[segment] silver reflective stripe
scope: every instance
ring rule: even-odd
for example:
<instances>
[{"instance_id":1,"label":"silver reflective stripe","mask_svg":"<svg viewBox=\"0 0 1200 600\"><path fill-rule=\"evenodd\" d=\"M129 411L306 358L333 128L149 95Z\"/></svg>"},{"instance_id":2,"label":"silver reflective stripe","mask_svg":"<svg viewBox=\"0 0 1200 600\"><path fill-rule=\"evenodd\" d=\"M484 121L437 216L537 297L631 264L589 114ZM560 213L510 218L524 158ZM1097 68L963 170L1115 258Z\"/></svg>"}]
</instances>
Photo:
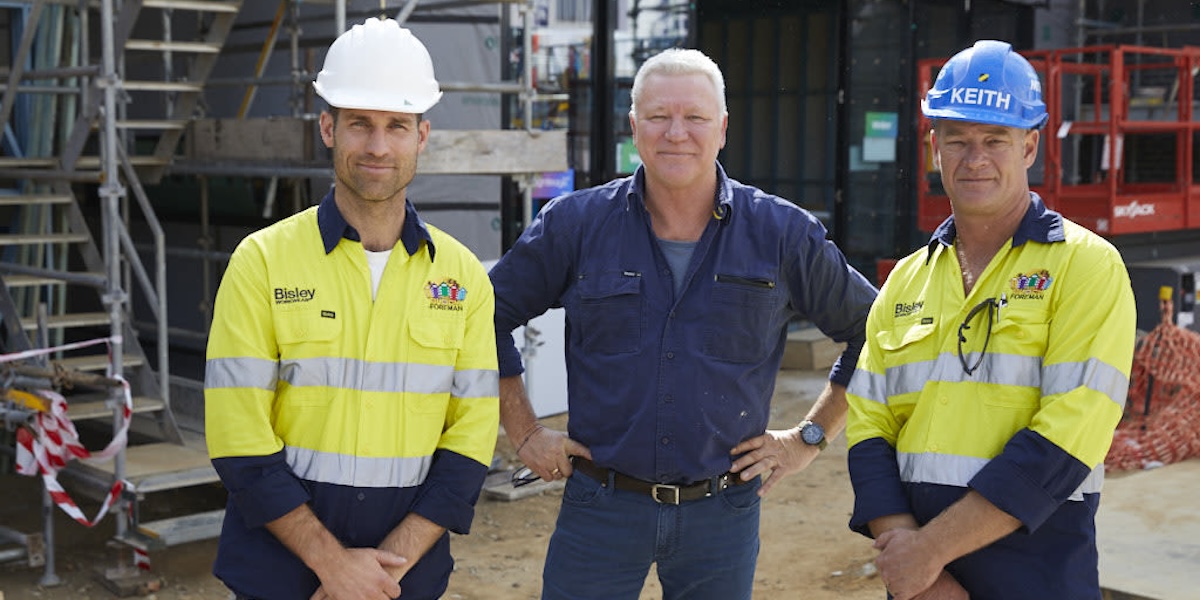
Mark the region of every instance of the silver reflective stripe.
<instances>
[{"instance_id":1,"label":"silver reflective stripe","mask_svg":"<svg viewBox=\"0 0 1200 600\"><path fill-rule=\"evenodd\" d=\"M920 391L931 378L937 364L942 361L940 356L938 360L921 361L909 363L887 369L886 397L889 397ZM951 356L943 354L942 357Z\"/></svg>"},{"instance_id":2,"label":"silver reflective stripe","mask_svg":"<svg viewBox=\"0 0 1200 600\"><path fill-rule=\"evenodd\" d=\"M928 483L961 487L968 487L970 480L991 460L975 457L928 453L920 454L897 452L900 479L907 483ZM1083 501L1083 493L1098 493L1103 485L1104 475L1103 464L1094 469L1068 499L1072 501Z\"/></svg>"},{"instance_id":3,"label":"silver reflective stripe","mask_svg":"<svg viewBox=\"0 0 1200 600\"><path fill-rule=\"evenodd\" d=\"M1073 494L1067 499L1075 501L1082 501L1084 493L1099 493L1102 489L1105 477L1105 469L1103 463L1093 469Z\"/></svg>"},{"instance_id":4,"label":"silver reflective stripe","mask_svg":"<svg viewBox=\"0 0 1200 600\"><path fill-rule=\"evenodd\" d=\"M957 372L960 381L974 381L1002 385L1040 388L1042 379L1042 357L988 352L985 356L980 368L973 376L967 376L960 366Z\"/></svg>"},{"instance_id":5,"label":"silver reflective stripe","mask_svg":"<svg viewBox=\"0 0 1200 600\"><path fill-rule=\"evenodd\" d=\"M1129 382L1127 377L1119 370L1094 357L1083 363L1075 362L1051 365L1046 367L1042 391L1043 395L1062 394L1079 387L1086 387L1107 396L1123 410L1125 405Z\"/></svg>"},{"instance_id":6,"label":"silver reflective stripe","mask_svg":"<svg viewBox=\"0 0 1200 600\"><path fill-rule=\"evenodd\" d=\"M452 366L409 363L390 363L370 362L346 358L325 357L323 358L293 359L281 361L280 370L280 379L293 386L325 386L359 390L369 392L401 392L434 394L451 392L454 379L454 370Z\"/></svg>"},{"instance_id":7,"label":"silver reflective stripe","mask_svg":"<svg viewBox=\"0 0 1200 600\"><path fill-rule=\"evenodd\" d=\"M285 448L288 463L299 478L311 481L355 487L379 488L390 487L417 487L425 481L432 462L432 456L382 458L360 457L336 453L315 451L310 449L287 446Z\"/></svg>"},{"instance_id":8,"label":"silver reflective stripe","mask_svg":"<svg viewBox=\"0 0 1200 600\"><path fill-rule=\"evenodd\" d=\"M920 454L897 452L897 459L901 480L908 483L930 483L962 487L966 487L972 477L988 463L989 459L975 457L928 453Z\"/></svg>"},{"instance_id":9,"label":"silver reflective stripe","mask_svg":"<svg viewBox=\"0 0 1200 600\"><path fill-rule=\"evenodd\" d=\"M1042 375L1040 357L1033 357L989 352L984 357L980 367L973 375L967 375L963 369L959 357L954 353L942 353L933 361L921 361L898 366L888 369L887 397L921 391L930 380L949 383L978 382L1012 386L1039 387Z\"/></svg>"},{"instance_id":10,"label":"silver reflective stripe","mask_svg":"<svg viewBox=\"0 0 1200 600\"><path fill-rule=\"evenodd\" d=\"M477 370L463 370L455 371L451 396L458 398L471 398L498 397L498 382L499 378L498 371L492 370L479 369Z\"/></svg>"},{"instance_id":11,"label":"silver reflective stripe","mask_svg":"<svg viewBox=\"0 0 1200 600\"><path fill-rule=\"evenodd\" d=\"M204 387L208 389L225 388L256 388L272 391L276 390L278 368L278 364L271 360L244 357L208 359L206 363Z\"/></svg>"},{"instance_id":12,"label":"silver reflective stripe","mask_svg":"<svg viewBox=\"0 0 1200 600\"><path fill-rule=\"evenodd\" d=\"M847 390L850 393L863 398L867 400L887 405L887 399L885 393L885 383L886 379L883 375L870 372L862 368L856 369Z\"/></svg>"}]
</instances>

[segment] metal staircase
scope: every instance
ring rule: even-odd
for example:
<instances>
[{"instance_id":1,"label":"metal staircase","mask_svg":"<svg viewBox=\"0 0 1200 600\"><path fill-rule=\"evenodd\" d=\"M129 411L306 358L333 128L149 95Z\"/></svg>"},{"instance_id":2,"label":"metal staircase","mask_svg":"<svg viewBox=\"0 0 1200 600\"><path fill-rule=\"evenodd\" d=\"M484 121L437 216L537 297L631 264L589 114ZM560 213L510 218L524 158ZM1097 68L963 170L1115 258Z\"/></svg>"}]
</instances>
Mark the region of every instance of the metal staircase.
<instances>
[{"instance_id":1,"label":"metal staircase","mask_svg":"<svg viewBox=\"0 0 1200 600\"><path fill-rule=\"evenodd\" d=\"M179 428L171 409L168 379L164 235L141 185L160 181L198 105L206 82L241 6L241 1L193 0L106 0L91 3L72 0L38 0L27 3L24 31L10 67L0 109L0 127L6 143L0 161L0 185L16 192L0 196L0 312L5 352L109 336L108 351L62 353L50 360L62 368L125 377L133 387L135 416L128 449L107 464L86 465L74 460L63 473L63 481L99 498L117 478L133 483L135 491L115 511L118 542L146 550L216 535L220 511L150 523L139 522L137 504L152 492L217 482L200 434ZM82 431L90 421L101 430L111 424L120 399L107 395L68 395L70 417ZM157 360L149 361L131 324L135 288L157 323ZM154 270L147 271L127 229L135 206L155 238ZM40 134L43 151L29 157L17 146L12 123L20 118L30 140ZM46 128L30 110L14 109L18 102L48 104L50 115L76 111L73 119L59 118ZM65 59L44 47L62 43L64 31L79 37ZM100 43L89 44L89 32L99 23ZM54 584L52 551L44 583ZM89 60L90 45L101 49L98 61Z\"/></svg>"}]
</instances>

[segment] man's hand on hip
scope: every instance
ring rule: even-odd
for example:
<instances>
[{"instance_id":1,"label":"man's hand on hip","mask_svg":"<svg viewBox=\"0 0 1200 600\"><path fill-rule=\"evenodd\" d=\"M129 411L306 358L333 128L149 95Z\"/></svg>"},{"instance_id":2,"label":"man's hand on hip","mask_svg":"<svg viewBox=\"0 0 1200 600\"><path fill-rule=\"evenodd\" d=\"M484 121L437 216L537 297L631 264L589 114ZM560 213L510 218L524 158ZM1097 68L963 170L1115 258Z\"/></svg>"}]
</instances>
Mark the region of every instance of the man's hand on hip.
<instances>
[{"instance_id":1,"label":"man's hand on hip","mask_svg":"<svg viewBox=\"0 0 1200 600\"><path fill-rule=\"evenodd\" d=\"M731 472L740 473L743 480L749 480L761 474L765 478L758 494L762 496L769 492L771 488L786 476L804 469L814 460L820 451L818 447L803 443L798 426L787 430L768 430L762 435L744 441L733 448L730 454L741 455L731 466Z\"/></svg>"},{"instance_id":2,"label":"man's hand on hip","mask_svg":"<svg viewBox=\"0 0 1200 600\"><path fill-rule=\"evenodd\" d=\"M570 456L581 456L591 460L590 450L578 442L570 438L565 432L549 429L539 426L530 436L518 451L518 457L532 470L545 481L552 481L569 477L572 471Z\"/></svg>"}]
</instances>

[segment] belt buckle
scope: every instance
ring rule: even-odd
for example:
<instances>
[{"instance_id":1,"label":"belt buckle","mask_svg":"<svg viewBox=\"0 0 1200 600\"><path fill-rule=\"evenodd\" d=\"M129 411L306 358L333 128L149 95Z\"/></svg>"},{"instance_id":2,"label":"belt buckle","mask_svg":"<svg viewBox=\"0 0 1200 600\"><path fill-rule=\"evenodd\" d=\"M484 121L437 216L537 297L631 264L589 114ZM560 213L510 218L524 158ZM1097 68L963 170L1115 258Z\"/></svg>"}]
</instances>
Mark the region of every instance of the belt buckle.
<instances>
[{"instance_id":1,"label":"belt buckle","mask_svg":"<svg viewBox=\"0 0 1200 600\"><path fill-rule=\"evenodd\" d=\"M680 505L680 486L676 485L662 484L656 484L658 483L652 485L651 496L657 503L661 504ZM664 499L658 494L662 490L670 490L673 494L673 498Z\"/></svg>"}]
</instances>

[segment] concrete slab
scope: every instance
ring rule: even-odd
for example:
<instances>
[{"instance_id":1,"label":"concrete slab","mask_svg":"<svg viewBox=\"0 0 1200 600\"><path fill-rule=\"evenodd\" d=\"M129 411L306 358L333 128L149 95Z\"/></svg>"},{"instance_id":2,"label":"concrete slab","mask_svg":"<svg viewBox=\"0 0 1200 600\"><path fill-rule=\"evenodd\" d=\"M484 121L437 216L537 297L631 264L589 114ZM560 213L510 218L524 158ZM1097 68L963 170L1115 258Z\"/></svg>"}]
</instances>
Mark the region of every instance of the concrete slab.
<instances>
[{"instance_id":1,"label":"concrete slab","mask_svg":"<svg viewBox=\"0 0 1200 600\"><path fill-rule=\"evenodd\" d=\"M513 471L509 469L489 474L483 486L482 493L484 497L489 499L510 502L537 495L549 490L556 490L565 487L565 480L550 481L538 480L516 488L509 482Z\"/></svg>"},{"instance_id":2,"label":"concrete slab","mask_svg":"<svg viewBox=\"0 0 1200 600\"><path fill-rule=\"evenodd\" d=\"M1100 581L1102 588L1125 596L1109 596L1163 600L1194 600L1200 593L1200 458L1145 471L1110 474L1106 480L1097 519Z\"/></svg>"},{"instance_id":3,"label":"concrete slab","mask_svg":"<svg viewBox=\"0 0 1200 600\"><path fill-rule=\"evenodd\" d=\"M818 328L812 327L789 332L786 343L781 365L781 370L801 370L808 371L829 369L845 349L845 344L835 342L827 337Z\"/></svg>"}]
</instances>

